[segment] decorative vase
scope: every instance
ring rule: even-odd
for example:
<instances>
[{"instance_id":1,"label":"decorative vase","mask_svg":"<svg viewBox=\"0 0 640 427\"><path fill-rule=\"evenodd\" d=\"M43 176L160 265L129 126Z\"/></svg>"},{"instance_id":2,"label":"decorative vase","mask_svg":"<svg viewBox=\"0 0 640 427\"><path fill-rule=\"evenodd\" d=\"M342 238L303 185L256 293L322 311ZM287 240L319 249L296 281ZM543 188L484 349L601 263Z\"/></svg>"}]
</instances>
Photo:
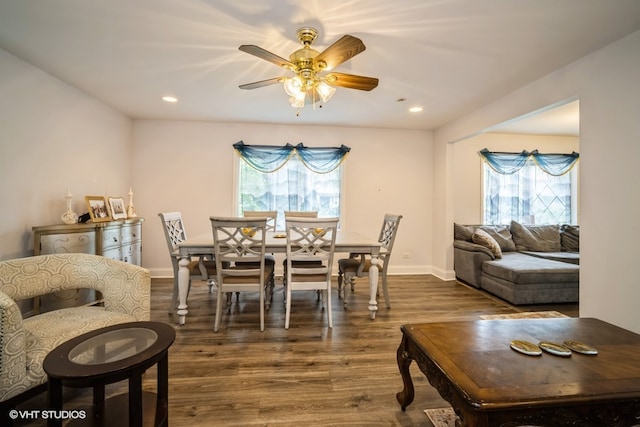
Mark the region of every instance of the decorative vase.
<instances>
[{"instance_id":1,"label":"decorative vase","mask_svg":"<svg viewBox=\"0 0 640 427\"><path fill-rule=\"evenodd\" d=\"M137 217L137 216L133 202L133 193L131 187L130 190L128 194L129 198L127 209L127 217L129 218L133 218Z\"/></svg>"},{"instance_id":2,"label":"decorative vase","mask_svg":"<svg viewBox=\"0 0 640 427\"><path fill-rule=\"evenodd\" d=\"M66 197L66 211L61 215L61 219L63 223L69 225L78 223L78 214L72 210L72 195L68 189Z\"/></svg>"}]
</instances>

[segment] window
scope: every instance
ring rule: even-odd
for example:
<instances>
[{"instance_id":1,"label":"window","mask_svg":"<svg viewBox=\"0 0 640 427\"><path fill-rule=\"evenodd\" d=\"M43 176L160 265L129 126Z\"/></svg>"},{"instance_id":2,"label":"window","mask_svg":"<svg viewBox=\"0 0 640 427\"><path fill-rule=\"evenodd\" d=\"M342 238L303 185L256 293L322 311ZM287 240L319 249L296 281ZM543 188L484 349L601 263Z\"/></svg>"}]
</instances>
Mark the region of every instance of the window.
<instances>
[{"instance_id":1,"label":"window","mask_svg":"<svg viewBox=\"0 0 640 427\"><path fill-rule=\"evenodd\" d=\"M275 229L284 230L284 211L318 211L318 217L340 217L341 197L342 165L328 173L316 173L304 166L297 154L293 154L289 160L277 171L270 173L261 172L240 159L238 160L237 211L241 216L244 211L255 210L263 211L268 210L278 210L278 215Z\"/></svg>"},{"instance_id":2,"label":"window","mask_svg":"<svg viewBox=\"0 0 640 427\"><path fill-rule=\"evenodd\" d=\"M487 224L509 224L511 220L526 224L577 224L577 168L573 168L570 172L557 176L546 173L538 166L533 159L529 157L524 167L512 174L501 174L492 169L487 162L483 162L484 198L483 221Z\"/></svg>"}]
</instances>

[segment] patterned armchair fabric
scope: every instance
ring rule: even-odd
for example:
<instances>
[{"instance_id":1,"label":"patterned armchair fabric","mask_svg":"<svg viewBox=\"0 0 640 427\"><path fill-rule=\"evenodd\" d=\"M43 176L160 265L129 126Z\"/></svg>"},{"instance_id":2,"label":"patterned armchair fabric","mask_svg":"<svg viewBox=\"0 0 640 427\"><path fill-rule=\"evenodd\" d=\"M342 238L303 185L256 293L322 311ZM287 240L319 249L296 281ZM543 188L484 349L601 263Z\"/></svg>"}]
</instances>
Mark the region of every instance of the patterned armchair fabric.
<instances>
[{"instance_id":1,"label":"patterned armchair fabric","mask_svg":"<svg viewBox=\"0 0 640 427\"><path fill-rule=\"evenodd\" d=\"M52 254L5 261L0 261L0 404L46 382L47 378L42 368L42 361L52 349L64 342L83 333L102 327L125 322L150 320L150 272L144 268L99 256L84 254ZM60 309L24 319L15 301L60 291L80 288L97 290L102 294L104 302L103 306L76 307Z\"/></svg>"}]
</instances>

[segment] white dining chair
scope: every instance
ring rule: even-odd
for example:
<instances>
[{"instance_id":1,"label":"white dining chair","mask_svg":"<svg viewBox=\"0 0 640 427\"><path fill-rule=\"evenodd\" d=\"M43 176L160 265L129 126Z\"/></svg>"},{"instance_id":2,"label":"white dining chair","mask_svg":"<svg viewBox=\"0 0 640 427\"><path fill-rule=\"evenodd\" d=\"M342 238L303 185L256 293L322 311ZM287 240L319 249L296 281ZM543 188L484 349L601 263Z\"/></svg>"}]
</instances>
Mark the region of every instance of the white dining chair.
<instances>
[{"instance_id":1,"label":"white dining chair","mask_svg":"<svg viewBox=\"0 0 640 427\"><path fill-rule=\"evenodd\" d=\"M169 313L173 313L178 301L178 293L179 249L178 244L187 239L184 223L180 212L163 212L158 214L162 222L164 234L171 259L174 275L174 283L171 301L169 307ZM210 294L214 285L217 272L213 253L198 256L191 259L187 267L189 271L189 291L191 286L192 281L203 281L207 282Z\"/></svg>"},{"instance_id":2,"label":"white dining chair","mask_svg":"<svg viewBox=\"0 0 640 427\"><path fill-rule=\"evenodd\" d=\"M351 291L354 291L355 283L357 277L368 277L371 266L371 257L364 254L357 254L353 253L347 258L338 260L338 292L343 301L344 308L347 308L346 284L350 284ZM385 214L384 218L378 239L381 247L378 259L381 266L382 288L387 308L390 308L390 302L387 284L387 273L393 247L402 215Z\"/></svg>"},{"instance_id":3,"label":"white dining chair","mask_svg":"<svg viewBox=\"0 0 640 427\"><path fill-rule=\"evenodd\" d=\"M286 220L285 228L287 241L286 246L286 290L285 329L289 329L292 303L292 292L299 290L310 290L321 291L322 306L326 308L329 328L333 327L331 305L331 277L338 222L339 218L309 218L291 217Z\"/></svg>"},{"instance_id":4,"label":"white dining chair","mask_svg":"<svg viewBox=\"0 0 640 427\"><path fill-rule=\"evenodd\" d=\"M284 211L285 221L290 218L318 218L318 211ZM283 262L285 280L286 282L286 258ZM298 266L302 266L301 261L296 263ZM312 262L310 263L319 264L316 262L306 261L307 263Z\"/></svg>"},{"instance_id":5,"label":"white dining chair","mask_svg":"<svg viewBox=\"0 0 640 427\"><path fill-rule=\"evenodd\" d=\"M260 330L264 332L265 304L265 289L268 285L267 278L272 275L273 265L268 266L265 261L266 218L244 218L210 217L214 240L215 257L217 270L217 301L214 328L214 332L219 332L223 308L223 298L225 293L242 292L259 292L259 302ZM231 304L226 305L230 308Z\"/></svg>"}]
</instances>

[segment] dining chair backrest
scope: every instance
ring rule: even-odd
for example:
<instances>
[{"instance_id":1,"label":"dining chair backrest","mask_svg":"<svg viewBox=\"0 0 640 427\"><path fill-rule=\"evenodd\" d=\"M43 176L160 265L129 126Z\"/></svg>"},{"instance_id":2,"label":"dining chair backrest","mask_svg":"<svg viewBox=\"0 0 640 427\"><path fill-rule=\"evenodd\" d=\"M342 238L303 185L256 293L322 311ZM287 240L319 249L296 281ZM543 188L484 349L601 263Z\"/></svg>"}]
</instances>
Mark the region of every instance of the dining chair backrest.
<instances>
[{"instance_id":1,"label":"dining chair backrest","mask_svg":"<svg viewBox=\"0 0 640 427\"><path fill-rule=\"evenodd\" d=\"M316 211L283 211L285 223L287 218L317 218L318 216L318 212Z\"/></svg>"},{"instance_id":2,"label":"dining chair backrest","mask_svg":"<svg viewBox=\"0 0 640 427\"><path fill-rule=\"evenodd\" d=\"M398 228L402 215L385 214L381 230L379 236L378 240L381 244L381 248L385 250L381 252L391 255L390 254L394 244L397 233Z\"/></svg>"},{"instance_id":3,"label":"dining chair backrest","mask_svg":"<svg viewBox=\"0 0 640 427\"><path fill-rule=\"evenodd\" d=\"M285 216L285 220L287 218L296 217L313 218L317 218L318 216L318 212L316 211L286 211L284 212Z\"/></svg>"},{"instance_id":4,"label":"dining chair backrest","mask_svg":"<svg viewBox=\"0 0 640 427\"><path fill-rule=\"evenodd\" d=\"M218 271L224 275L228 273L229 269L224 267L235 266L235 262L253 262L264 265L266 227L267 217L255 218L233 217L210 217L212 226L214 241L215 257L218 264ZM247 274L247 272L234 272L233 275L238 275Z\"/></svg>"},{"instance_id":5,"label":"dining chair backrest","mask_svg":"<svg viewBox=\"0 0 640 427\"><path fill-rule=\"evenodd\" d=\"M158 214L163 224L164 233L169 250L172 254L178 250L178 244L187 239L181 213L179 212L164 212Z\"/></svg>"},{"instance_id":6,"label":"dining chair backrest","mask_svg":"<svg viewBox=\"0 0 640 427\"><path fill-rule=\"evenodd\" d=\"M258 218L267 217L267 231L275 231L276 225L277 211L244 211L242 215L246 218Z\"/></svg>"},{"instance_id":7,"label":"dining chair backrest","mask_svg":"<svg viewBox=\"0 0 640 427\"><path fill-rule=\"evenodd\" d=\"M287 275L308 274L316 274L322 271L330 280L337 230L338 218L315 218L291 217L286 220L286 232L287 244L286 248L287 262ZM321 266L315 265L309 268L296 268L296 262L314 262L321 262Z\"/></svg>"}]
</instances>

